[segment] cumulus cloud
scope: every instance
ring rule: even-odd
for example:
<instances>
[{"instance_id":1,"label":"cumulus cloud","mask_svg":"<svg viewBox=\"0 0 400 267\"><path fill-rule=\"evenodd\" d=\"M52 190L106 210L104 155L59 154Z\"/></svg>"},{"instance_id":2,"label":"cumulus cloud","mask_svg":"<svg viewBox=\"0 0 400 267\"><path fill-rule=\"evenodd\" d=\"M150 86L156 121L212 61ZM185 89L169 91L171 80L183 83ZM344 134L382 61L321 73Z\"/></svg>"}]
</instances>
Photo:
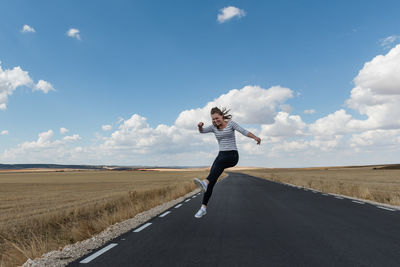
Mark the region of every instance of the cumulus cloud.
<instances>
[{"instance_id":1,"label":"cumulus cloud","mask_svg":"<svg viewBox=\"0 0 400 267\"><path fill-rule=\"evenodd\" d=\"M80 157L80 162L75 163L85 162L85 156L81 157L75 147L71 147L71 142L77 141L81 139L79 135L75 134L71 136L67 136L62 140L53 140L54 133L52 129L38 134L37 140L24 142L16 146L16 147L4 150L2 154L0 154L0 160L4 162L16 162L23 163L21 162L42 163L65 163L78 157Z\"/></svg>"},{"instance_id":2,"label":"cumulus cloud","mask_svg":"<svg viewBox=\"0 0 400 267\"><path fill-rule=\"evenodd\" d=\"M31 32L34 33L35 31L36 30L32 27L28 25L24 25L22 29L21 30L22 33L27 33Z\"/></svg>"},{"instance_id":3,"label":"cumulus cloud","mask_svg":"<svg viewBox=\"0 0 400 267\"><path fill-rule=\"evenodd\" d=\"M63 134L67 133L69 130L63 127L60 128L60 133Z\"/></svg>"},{"instance_id":4,"label":"cumulus cloud","mask_svg":"<svg viewBox=\"0 0 400 267\"><path fill-rule=\"evenodd\" d=\"M347 113L343 108L333 113L319 119L318 119L313 123L309 125L309 129L311 134L315 136L322 136L331 135L350 133L353 130L349 128L349 123L352 119L352 116Z\"/></svg>"},{"instance_id":5,"label":"cumulus cloud","mask_svg":"<svg viewBox=\"0 0 400 267\"><path fill-rule=\"evenodd\" d=\"M113 127L110 125L103 125L102 128L103 131L108 131L112 130Z\"/></svg>"},{"instance_id":6,"label":"cumulus cloud","mask_svg":"<svg viewBox=\"0 0 400 267\"><path fill-rule=\"evenodd\" d=\"M355 120L352 122L353 126L366 130L382 128L387 129L392 129L400 127L400 116L392 116L400 113L400 44L393 48L385 55L379 55L364 65L354 80L355 86L351 91L351 96L346 102L347 106L358 111L359 113L368 117L366 120Z\"/></svg>"},{"instance_id":7,"label":"cumulus cloud","mask_svg":"<svg viewBox=\"0 0 400 267\"><path fill-rule=\"evenodd\" d=\"M212 101L207 103L204 107L195 109L182 111L175 122L175 126L187 129L194 129L199 121L205 122L210 121L210 111L212 107L225 107L232 110L233 119L239 123L248 124L269 124L274 122L274 118L281 104L293 97L293 92L291 89L278 86L274 86L268 89L265 89L258 86L246 86L241 89L235 89L231 90L226 94L220 96Z\"/></svg>"},{"instance_id":8,"label":"cumulus cloud","mask_svg":"<svg viewBox=\"0 0 400 267\"><path fill-rule=\"evenodd\" d=\"M225 7L219 10L221 12L217 15L217 19L219 23L223 23L232 19L235 17L236 17L240 18L245 16L246 15L245 11L236 7L232 6L227 6L229 7Z\"/></svg>"},{"instance_id":9,"label":"cumulus cloud","mask_svg":"<svg viewBox=\"0 0 400 267\"><path fill-rule=\"evenodd\" d=\"M48 82L43 80L39 80L37 84L34 87L34 91L37 90L41 91L47 94L50 91L55 91L55 90L51 83Z\"/></svg>"},{"instance_id":10,"label":"cumulus cloud","mask_svg":"<svg viewBox=\"0 0 400 267\"><path fill-rule=\"evenodd\" d=\"M400 144L400 129L390 130L385 130L379 129L377 130L371 130L363 132L359 134L353 134L349 142L351 147L368 147L373 146L376 148L380 147L380 148L388 146L394 146L398 147Z\"/></svg>"},{"instance_id":11,"label":"cumulus cloud","mask_svg":"<svg viewBox=\"0 0 400 267\"><path fill-rule=\"evenodd\" d=\"M80 33L79 29L71 28L67 31L66 35L72 38L74 38L80 40L81 40Z\"/></svg>"},{"instance_id":12,"label":"cumulus cloud","mask_svg":"<svg viewBox=\"0 0 400 267\"><path fill-rule=\"evenodd\" d=\"M3 132L2 130L0 134L3 135L8 135L9 134L8 130L3 130Z\"/></svg>"},{"instance_id":13,"label":"cumulus cloud","mask_svg":"<svg viewBox=\"0 0 400 267\"><path fill-rule=\"evenodd\" d=\"M36 90L40 90L47 93L50 90L54 90L50 83L45 81L41 80L35 85L33 81L30 77L27 71L22 70L19 66L12 69L7 69L3 70L0 61L0 109L4 111L7 107L8 97L13 94L14 91L19 87L25 86L31 88L35 91Z\"/></svg>"},{"instance_id":14,"label":"cumulus cloud","mask_svg":"<svg viewBox=\"0 0 400 267\"><path fill-rule=\"evenodd\" d=\"M304 114L314 114L316 112L315 109L311 109L307 110L304 110Z\"/></svg>"},{"instance_id":15,"label":"cumulus cloud","mask_svg":"<svg viewBox=\"0 0 400 267\"><path fill-rule=\"evenodd\" d=\"M265 124L261 125L261 134L264 138L271 137L278 137L297 136L301 136L305 134L306 123L303 122L300 116L296 115L291 115L285 112L279 112L274 119L274 123L269 125Z\"/></svg>"},{"instance_id":16,"label":"cumulus cloud","mask_svg":"<svg viewBox=\"0 0 400 267\"><path fill-rule=\"evenodd\" d=\"M63 139L63 140L68 141L77 141L81 140L81 137L77 134L75 134L71 136L65 136Z\"/></svg>"}]
</instances>

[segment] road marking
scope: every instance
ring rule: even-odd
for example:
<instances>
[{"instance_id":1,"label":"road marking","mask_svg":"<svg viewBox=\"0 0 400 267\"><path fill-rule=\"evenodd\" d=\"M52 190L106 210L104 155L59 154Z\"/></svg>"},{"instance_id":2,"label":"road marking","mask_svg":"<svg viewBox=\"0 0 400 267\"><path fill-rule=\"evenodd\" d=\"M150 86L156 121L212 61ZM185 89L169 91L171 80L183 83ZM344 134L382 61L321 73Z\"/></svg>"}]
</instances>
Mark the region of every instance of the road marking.
<instances>
[{"instance_id":1,"label":"road marking","mask_svg":"<svg viewBox=\"0 0 400 267\"><path fill-rule=\"evenodd\" d=\"M191 198L196 198L197 196L196 195Z\"/></svg>"},{"instance_id":2,"label":"road marking","mask_svg":"<svg viewBox=\"0 0 400 267\"><path fill-rule=\"evenodd\" d=\"M383 209L391 211L395 211L397 210L393 209L381 206L375 206L381 209Z\"/></svg>"},{"instance_id":3,"label":"road marking","mask_svg":"<svg viewBox=\"0 0 400 267\"><path fill-rule=\"evenodd\" d=\"M187 202L188 202L192 199L188 199L186 200L184 201Z\"/></svg>"},{"instance_id":4,"label":"road marking","mask_svg":"<svg viewBox=\"0 0 400 267\"><path fill-rule=\"evenodd\" d=\"M177 208L178 208L182 206L184 204L178 204L178 205L174 207Z\"/></svg>"},{"instance_id":5,"label":"road marking","mask_svg":"<svg viewBox=\"0 0 400 267\"><path fill-rule=\"evenodd\" d=\"M344 199L342 197L336 196L334 197L338 199Z\"/></svg>"},{"instance_id":6,"label":"road marking","mask_svg":"<svg viewBox=\"0 0 400 267\"><path fill-rule=\"evenodd\" d=\"M321 195L328 196L330 195L325 193Z\"/></svg>"},{"instance_id":7,"label":"road marking","mask_svg":"<svg viewBox=\"0 0 400 267\"><path fill-rule=\"evenodd\" d=\"M146 224L140 227L133 231L134 232L139 232L152 224L153 223L146 223Z\"/></svg>"},{"instance_id":8,"label":"road marking","mask_svg":"<svg viewBox=\"0 0 400 267\"><path fill-rule=\"evenodd\" d=\"M365 204L365 202L355 201L357 200L352 200L352 202L360 204Z\"/></svg>"},{"instance_id":9,"label":"road marking","mask_svg":"<svg viewBox=\"0 0 400 267\"><path fill-rule=\"evenodd\" d=\"M171 211L168 211L164 213L159 216L159 217L163 217L169 214Z\"/></svg>"},{"instance_id":10,"label":"road marking","mask_svg":"<svg viewBox=\"0 0 400 267\"><path fill-rule=\"evenodd\" d=\"M114 247L118 245L117 243L113 243L109 245L100 250L88 257L81 261L79 262L82 263L88 263L97 257Z\"/></svg>"},{"instance_id":11,"label":"road marking","mask_svg":"<svg viewBox=\"0 0 400 267\"><path fill-rule=\"evenodd\" d=\"M318 193L318 191L311 191L314 193Z\"/></svg>"}]
</instances>

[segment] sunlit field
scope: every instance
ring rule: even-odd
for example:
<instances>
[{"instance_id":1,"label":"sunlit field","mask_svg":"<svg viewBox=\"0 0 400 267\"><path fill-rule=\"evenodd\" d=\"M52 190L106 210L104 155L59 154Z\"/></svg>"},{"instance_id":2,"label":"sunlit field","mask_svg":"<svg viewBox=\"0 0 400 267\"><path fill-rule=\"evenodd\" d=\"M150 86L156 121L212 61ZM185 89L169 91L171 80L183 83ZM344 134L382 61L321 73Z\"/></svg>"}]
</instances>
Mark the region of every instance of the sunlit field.
<instances>
[{"instance_id":1,"label":"sunlit field","mask_svg":"<svg viewBox=\"0 0 400 267\"><path fill-rule=\"evenodd\" d=\"M194 171L75 171L56 172L40 171L18 172L0 172L0 266L14 266L24 263L27 258L36 258L48 251L88 238L94 234L99 233L110 225L133 217L137 214L163 203L182 196L196 188L193 182L193 177L205 178L208 173L206 169Z\"/></svg>"},{"instance_id":2,"label":"sunlit field","mask_svg":"<svg viewBox=\"0 0 400 267\"><path fill-rule=\"evenodd\" d=\"M327 193L335 193L374 201L382 203L400 206L400 169L389 169L392 167L376 166L367 166L365 167L341 167L319 168L289 169L264 169L242 170L240 172L274 181L283 182L314 189Z\"/></svg>"}]
</instances>

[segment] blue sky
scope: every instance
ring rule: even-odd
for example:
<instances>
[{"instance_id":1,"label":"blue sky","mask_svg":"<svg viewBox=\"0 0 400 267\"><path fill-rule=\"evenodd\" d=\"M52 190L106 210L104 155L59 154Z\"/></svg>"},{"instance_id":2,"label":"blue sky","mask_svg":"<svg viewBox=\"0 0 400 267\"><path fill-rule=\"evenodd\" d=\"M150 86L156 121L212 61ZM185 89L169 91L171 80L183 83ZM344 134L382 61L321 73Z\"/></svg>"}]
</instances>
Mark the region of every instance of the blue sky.
<instances>
[{"instance_id":1,"label":"blue sky","mask_svg":"<svg viewBox=\"0 0 400 267\"><path fill-rule=\"evenodd\" d=\"M369 164L372 159L361 154L362 150L375 151L375 147L356 147L350 140L372 135L379 130L397 130L397 126L389 127L384 122L360 126L355 121L366 121L374 116L358 105L351 107L345 104L357 84L353 81L365 65L379 55L388 55L399 42L399 1L236 1L17 1L2 1L2 15L0 19L0 59L3 72L19 67L28 74L33 83L17 86L8 96L5 109L0 110L0 162L8 163L35 162L110 164L187 165L208 164L217 144L195 146L189 140L185 148L178 149L170 139L165 140L175 161L154 160L157 143L149 142L145 150L136 150L140 141L129 134L136 130L123 128L135 114L147 119L148 129L142 133L151 136L159 124L180 128L175 122L184 110L204 109L206 104L233 90L256 85L266 91L275 85L290 89L293 95L284 99L285 108L275 108L270 115L261 111L247 116L274 116L283 111L293 116L300 116L302 134L287 135L278 141L269 139L271 128L244 119L239 122L265 138L263 152L255 160L251 148L243 149L242 165L304 166L344 164L342 153L349 153L352 163ZM343 108L353 121L351 131L336 129L329 138L316 137L310 126ZM302 152L283 149L272 155L270 147L279 150L276 143L293 142L307 150L323 156L320 161L314 161L312 155L305 163L298 160ZM243 13L221 22L216 18L226 7L235 7ZM342 143L325 150L324 145L310 145L311 140L336 140L341 138ZM54 88L46 93L42 90L32 90L39 80L44 80ZM383 163L397 161L390 155L397 145L396 141L384 152ZM121 133L124 129L128 135L116 142L111 135L116 132ZM185 137L195 133L173 132L169 138ZM79 29L79 37L66 35L70 29ZM120 140L133 137L132 141L124 144L122 153ZM39 133L51 132L41 144ZM193 161L187 159L195 150L206 154L193 156ZM35 32L22 32L23 25L29 25ZM74 135L73 142L65 143L65 137ZM104 155L94 157L96 149L104 151ZM195 122L204 112L202 113L192 113ZM63 156L45 157L59 151ZM249 139L240 141L246 146L253 141ZM103 131L104 124L112 126L111 130ZM397 140L398 132L391 132L393 140ZM120 159L113 156L117 152L125 156ZM239 117L247 112L236 109ZM304 110L316 110L311 114L305 114ZM59 131L63 127L69 130L65 134ZM293 159L282 163L288 156ZM317 127L330 127L323 123ZM10 79L3 76L3 83ZM243 107L248 104L245 97Z\"/></svg>"}]
</instances>

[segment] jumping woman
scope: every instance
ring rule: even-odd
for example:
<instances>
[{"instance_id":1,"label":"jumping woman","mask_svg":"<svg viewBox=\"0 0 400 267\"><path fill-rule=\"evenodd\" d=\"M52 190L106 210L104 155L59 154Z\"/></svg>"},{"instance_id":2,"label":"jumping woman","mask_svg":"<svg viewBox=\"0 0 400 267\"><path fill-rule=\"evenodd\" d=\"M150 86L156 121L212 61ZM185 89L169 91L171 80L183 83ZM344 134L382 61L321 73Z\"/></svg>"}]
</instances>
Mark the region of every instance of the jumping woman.
<instances>
[{"instance_id":1,"label":"jumping woman","mask_svg":"<svg viewBox=\"0 0 400 267\"><path fill-rule=\"evenodd\" d=\"M198 123L198 128L200 133L206 133L213 132L217 139L219 146L219 152L212 166L209 174L207 178L203 180L196 178L194 180L195 184L199 186L202 192L205 192L203 198L202 205L198 212L195 215L196 218L200 218L206 214L206 208L215 184L217 180L224 170L226 168L232 167L236 165L239 159L235 138L235 130L246 136L254 139L259 146L261 139L250 132L242 128L235 122L231 120L232 116L227 113L230 111L223 108L221 112L220 108L215 107L211 109L212 125L203 128L204 125L203 121Z\"/></svg>"}]
</instances>

